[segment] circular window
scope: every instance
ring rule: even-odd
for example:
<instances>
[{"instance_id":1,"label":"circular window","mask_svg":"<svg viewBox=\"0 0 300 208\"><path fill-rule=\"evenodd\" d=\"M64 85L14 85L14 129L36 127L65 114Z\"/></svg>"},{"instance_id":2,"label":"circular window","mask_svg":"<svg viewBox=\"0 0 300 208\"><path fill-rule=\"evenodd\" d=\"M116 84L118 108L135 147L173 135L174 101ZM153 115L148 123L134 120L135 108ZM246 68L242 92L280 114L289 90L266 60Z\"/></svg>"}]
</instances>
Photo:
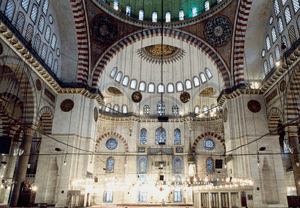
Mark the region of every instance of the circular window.
<instances>
[{"instance_id":1,"label":"circular window","mask_svg":"<svg viewBox=\"0 0 300 208\"><path fill-rule=\"evenodd\" d=\"M116 149L118 143L116 139L112 138L111 138L107 140L106 145L107 149L112 150Z\"/></svg>"},{"instance_id":2,"label":"circular window","mask_svg":"<svg viewBox=\"0 0 300 208\"><path fill-rule=\"evenodd\" d=\"M211 139L206 139L204 142L204 148L208 150L213 150L215 148L215 144L213 140Z\"/></svg>"}]
</instances>

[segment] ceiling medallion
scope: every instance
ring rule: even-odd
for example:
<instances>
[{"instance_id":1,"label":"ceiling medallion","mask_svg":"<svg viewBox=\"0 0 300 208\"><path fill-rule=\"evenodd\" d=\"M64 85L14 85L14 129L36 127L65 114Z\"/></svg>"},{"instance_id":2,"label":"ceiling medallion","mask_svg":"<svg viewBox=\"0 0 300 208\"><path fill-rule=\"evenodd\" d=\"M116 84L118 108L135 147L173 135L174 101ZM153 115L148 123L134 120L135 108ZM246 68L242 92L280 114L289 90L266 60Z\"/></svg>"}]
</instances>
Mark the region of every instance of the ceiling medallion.
<instances>
[{"instance_id":1,"label":"ceiling medallion","mask_svg":"<svg viewBox=\"0 0 300 208\"><path fill-rule=\"evenodd\" d=\"M96 106L94 109L94 121L97 122L98 118L98 110Z\"/></svg>"},{"instance_id":2,"label":"ceiling medallion","mask_svg":"<svg viewBox=\"0 0 300 208\"><path fill-rule=\"evenodd\" d=\"M107 16L98 16L94 18L91 24L91 30L92 36L94 40L101 44L109 44L113 42L116 38L118 33L117 26L117 25L113 19L111 17Z\"/></svg>"},{"instance_id":3,"label":"ceiling medallion","mask_svg":"<svg viewBox=\"0 0 300 208\"><path fill-rule=\"evenodd\" d=\"M139 103L142 99L142 94L138 91L137 91L133 93L131 97L132 99L135 103Z\"/></svg>"},{"instance_id":4,"label":"ceiling medallion","mask_svg":"<svg viewBox=\"0 0 300 208\"><path fill-rule=\"evenodd\" d=\"M74 106L74 102L72 101L73 100L68 99L64 100L61 104L60 107L63 112L68 112L72 110Z\"/></svg>"},{"instance_id":5,"label":"ceiling medallion","mask_svg":"<svg viewBox=\"0 0 300 208\"><path fill-rule=\"evenodd\" d=\"M190 97L191 98L189 93L187 92L182 92L180 95L180 100L182 103L186 103L190 101Z\"/></svg>"},{"instance_id":6,"label":"ceiling medallion","mask_svg":"<svg viewBox=\"0 0 300 208\"><path fill-rule=\"evenodd\" d=\"M115 87L109 87L107 90L108 92L114 95L123 95L122 91Z\"/></svg>"},{"instance_id":7,"label":"ceiling medallion","mask_svg":"<svg viewBox=\"0 0 300 208\"><path fill-rule=\"evenodd\" d=\"M214 88L210 87L206 88L205 89L201 91L199 95L202 96L210 96L215 94L216 92L216 90Z\"/></svg>"},{"instance_id":8,"label":"ceiling medallion","mask_svg":"<svg viewBox=\"0 0 300 208\"><path fill-rule=\"evenodd\" d=\"M258 101L254 100L250 100L247 105L249 110L254 113L256 113L260 111L261 109L261 105Z\"/></svg>"},{"instance_id":9,"label":"ceiling medallion","mask_svg":"<svg viewBox=\"0 0 300 208\"><path fill-rule=\"evenodd\" d=\"M211 45L216 46L221 46L227 44L231 38L232 34L232 27L230 22L227 18L219 16L218 16L209 20L205 28L205 35L206 39Z\"/></svg>"},{"instance_id":10,"label":"ceiling medallion","mask_svg":"<svg viewBox=\"0 0 300 208\"><path fill-rule=\"evenodd\" d=\"M184 50L174 46L163 44L154 44L156 45L151 45L137 50L137 55L141 57L144 60L148 62L157 64L161 64L162 61L166 64L172 63L177 61L184 57L185 53L186 53Z\"/></svg>"}]
</instances>

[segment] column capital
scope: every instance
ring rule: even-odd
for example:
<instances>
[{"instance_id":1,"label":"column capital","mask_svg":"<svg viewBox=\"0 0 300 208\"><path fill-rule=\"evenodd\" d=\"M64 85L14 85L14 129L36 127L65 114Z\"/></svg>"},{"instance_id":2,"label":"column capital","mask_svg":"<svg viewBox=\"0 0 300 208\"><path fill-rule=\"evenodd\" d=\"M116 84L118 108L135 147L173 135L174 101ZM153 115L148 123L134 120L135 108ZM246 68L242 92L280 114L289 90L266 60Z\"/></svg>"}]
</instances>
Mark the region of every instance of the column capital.
<instances>
[{"instance_id":1,"label":"column capital","mask_svg":"<svg viewBox=\"0 0 300 208\"><path fill-rule=\"evenodd\" d=\"M23 127L23 131L25 135L29 136L33 136L36 131L36 127L35 126L31 124L32 125L27 125Z\"/></svg>"}]
</instances>

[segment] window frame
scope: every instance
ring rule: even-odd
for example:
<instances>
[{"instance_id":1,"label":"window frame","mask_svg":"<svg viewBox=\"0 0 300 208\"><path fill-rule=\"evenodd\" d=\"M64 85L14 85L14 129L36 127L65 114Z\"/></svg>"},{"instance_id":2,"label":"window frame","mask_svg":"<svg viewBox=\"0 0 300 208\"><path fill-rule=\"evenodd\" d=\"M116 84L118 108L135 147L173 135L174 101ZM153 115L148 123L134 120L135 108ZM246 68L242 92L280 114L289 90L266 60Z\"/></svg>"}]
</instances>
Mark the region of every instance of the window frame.
<instances>
[{"instance_id":1,"label":"window frame","mask_svg":"<svg viewBox=\"0 0 300 208\"><path fill-rule=\"evenodd\" d=\"M155 93L155 84L153 83L149 83L148 86L148 93ZM153 92L150 92L150 85L153 86Z\"/></svg>"},{"instance_id":2,"label":"window frame","mask_svg":"<svg viewBox=\"0 0 300 208\"><path fill-rule=\"evenodd\" d=\"M113 80L116 75L118 71L117 68L117 67L113 67L113 69L111 71L109 76L110 76ZM112 76L113 71L114 71L114 75Z\"/></svg>"},{"instance_id":3,"label":"window frame","mask_svg":"<svg viewBox=\"0 0 300 208\"><path fill-rule=\"evenodd\" d=\"M184 86L182 82L180 81L179 80L176 84L176 91L179 92L183 92L184 90ZM181 84L182 88L182 90L178 90L178 84Z\"/></svg>"},{"instance_id":4,"label":"window frame","mask_svg":"<svg viewBox=\"0 0 300 208\"><path fill-rule=\"evenodd\" d=\"M129 88L135 90L137 86L137 80L136 79L132 79L130 82L130 84ZM131 86L134 85L134 87Z\"/></svg>"},{"instance_id":5,"label":"window frame","mask_svg":"<svg viewBox=\"0 0 300 208\"><path fill-rule=\"evenodd\" d=\"M139 84L139 89L138 87L139 91L144 92L146 91L146 83L143 81L142 80ZM144 90L141 90L141 84L144 84Z\"/></svg>"},{"instance_id":6,"label":"window frame","mask_svg":"<svg viewBox=\"0 0 300 208\"><path fill-rule=\"evenodd\" d=\"M123 106L122 104L122 112L123 114L127 114L128 112L128 106L124 104ZM124 107L126 110L126 112L124 112Z\"/></svg>"},{"instance_id":7,"label":"window frame","mask_svg":"<svg viewBox=\"0 0 300 208\"><path fill-rule=\"evenodd\" d=\"M187 90L191 90L192 88L192 84L191 80L187 79L185 82L185 89ZM190 85L190 88L188 88L187 83L191 84Z\"/></svg>"},{"instance_id":8,"label":"window frame","mask_svg":"<svg viewBox=\"0 0 300 208\"><path fill-rule=\"evenodd\" d=\"M128 87L128 85L130 80L129 76L125 75L122 79L122 83L121 84L126 87ZM127 81L124 85L125 78Z\"/></svg>"},{"instance_id":9,"label":"window frame","mask_svg":"<svg viewBox=\"0 0 300 208\"><path fill-rule=\"evenodd\" d=\"M162 94L166 93L165 92L165 86L161 83L157 85L157 93ZM159 88L160 90L160 86L162 86L162 90L164 91L160 92Z\"/></svg>"},{"instance_id":10,"label":"window frame","mask_svg":"<svg viewBox=\"0 0 300 208\"><path fill-rule=\"evenodd\" d=\"M174 93L174 84L172 83L168 83L167 88L167 92L170 93ZM172 86L173 88L172 92L169 91L169 86Z\"/></svg>"},{"instance_id":11,"label":"window frame","mask_svg":"<svg viewBox=\"0 0 300 208\"><path fill-rule=\"evenodd\" d=\"M144 21L144 19L145 13L143 9L140 9L139 12L139 19L140 21Z\"/></svg>"},{"instance_id":12,"label":"window frame","mask_svg":"<svg viewBox=\"0 0 300 208\"><path fill-rule=\"evenodd\" d=\"M206 83L208 80L205 75L205 73L201 72L199 75L200 79L202 84ZM201 75L203 75L205 80L204 82Z\"/></svg>"}]
</instances>

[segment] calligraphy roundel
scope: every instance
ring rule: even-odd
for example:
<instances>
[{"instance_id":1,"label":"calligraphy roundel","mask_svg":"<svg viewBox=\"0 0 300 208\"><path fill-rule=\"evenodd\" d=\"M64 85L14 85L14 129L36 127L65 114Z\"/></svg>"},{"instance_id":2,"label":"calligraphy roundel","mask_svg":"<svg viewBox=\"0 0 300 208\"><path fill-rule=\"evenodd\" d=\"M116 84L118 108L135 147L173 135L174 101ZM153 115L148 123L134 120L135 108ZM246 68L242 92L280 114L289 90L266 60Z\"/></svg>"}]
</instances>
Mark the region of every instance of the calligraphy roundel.
<instances>
[{"instance_id":1,"label":"calligraphy roundel","mask_svg":"<svg viewBox=\"0 0 300 208\"><path fill-rule=\"evenodd\" d=\"M117 25L113 19L111 17L107 16L98 16L92 21L91 28L92 36L94 40L101 44L109 44L113 42L116 38L118 33L117 29Z\"/></svg>"},{"instance_id":2,"label":"calligraphy roundel","mask_svg":"<svg viewBox=\"0 0 300 208\"><path fill-rule=\"evenodd\" d=\"M227 18L219 16L218 16L209 20L205 28L205 35L206 39L211 45L216 46L221 46L227 44L231 38L232 34L232 27L230 22Z\"/></svg>"},{"instance_id":3,"label":"calligraphy roundel","mask_svg":"<svg viewBox=\"0 0 300 208\"><path fill-rule=\"evenodd\" d=\"M191 97L189 93L187 92L182 92L180 95L180 101L183 103L185 103L189 102Z\"/></svg>"}]
</instances>

